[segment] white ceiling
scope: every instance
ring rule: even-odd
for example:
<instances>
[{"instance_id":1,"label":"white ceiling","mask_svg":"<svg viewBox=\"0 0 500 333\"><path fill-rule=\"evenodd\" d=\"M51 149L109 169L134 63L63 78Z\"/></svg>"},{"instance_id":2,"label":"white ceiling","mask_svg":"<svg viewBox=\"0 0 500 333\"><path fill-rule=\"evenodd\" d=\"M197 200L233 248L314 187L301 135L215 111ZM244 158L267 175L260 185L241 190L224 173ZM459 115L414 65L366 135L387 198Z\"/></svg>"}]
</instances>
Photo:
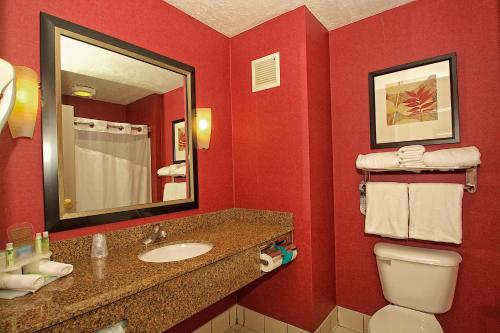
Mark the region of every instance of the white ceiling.
<instances>
[{"instance_id":1,"label":"white ceiling","mask_svg":"<svg viewBox=\"0 0 500 333\"><path fill-rule=\"evenodd\" d=\"M61 89L63 94L71 95L72 87L76 85L89 86L96 89L96 94L92 99L124 105L155 93L161 94L180 87L184 85L184 76L168 70L127 56L67 37L61 36Z\"/></svg>"},{"instance_id":2,"label":"white ceiling","mask_svg":"<svg viewBox=\"0 0 500 333\"><path fill-rule=\"evenodd\" d=\"M414 0L163 0L216 30L229 37L234 36L277 16L301 6L305 4L318 20L329 30L337 28L401 5L408 3Z\"/></svg>"}]
</instances>

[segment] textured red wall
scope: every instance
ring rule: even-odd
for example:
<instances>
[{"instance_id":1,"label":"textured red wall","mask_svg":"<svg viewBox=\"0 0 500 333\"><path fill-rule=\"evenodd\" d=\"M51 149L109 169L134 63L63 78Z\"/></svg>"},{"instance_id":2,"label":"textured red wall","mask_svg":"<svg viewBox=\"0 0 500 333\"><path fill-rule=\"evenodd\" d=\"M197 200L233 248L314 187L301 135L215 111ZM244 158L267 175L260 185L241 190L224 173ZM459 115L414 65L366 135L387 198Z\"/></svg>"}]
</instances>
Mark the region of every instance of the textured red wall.
<instances>
[{"instance_id":1,"label":"textured red wall","mask_svg":"<svg viewBox=\"0 0 500 333\"><path fill-rule=\"evenodd\" d=\"M427 146L431 149L476 145L481 151L483 163L478 172L479 190L474 194L464 194L463 209L463 244L459 246L412 241L391 241L395 243L458 251L462 256L454 304L451 311L437 317L446 332L497 332L500 324L500 289L497 284L500 273L500 252L498 243L500 207L498 203L499 180L497 168L500 151L500 124L497 113L500 96L499 41L499 1L487 0L472 3L466 0L448 1L420 0L330 32L332 117L333 121L334 189L336 256L337 302L341 306L372 314L386 303L381 292L373 250L374 243L388 239L363 234L363 216L359 213L357 188L361 177L355 170L354 164L357 153L369 153L368 72L451 52L457 52L461 144L445 146ZM378 176L374 179L416 182L464 182L464 175L427 175Z\"/></svg>"},{"instance_id":2,"label":"textured red wall","mask_svg":"<svg viewBox=\"0 0 500 333\"><path fill-rule=\"evenodd\" d=\"M213 131L210 149L198 153L200 209L171 214L110 224L98 227L86 228L52 234L53 239L62 239L171 218L234 207L232 188L232 145L229 82L229 39L160 0L129 1L125 4L110 0L97 1L79 0L71 1L9 0L0 2L0 56L16 65L25 65L39 71L40 65L39 16L42 11L85 26L194 66L196 70L196 96L198 105L210 106L214 109L213 120L218 130ZM0 135L0 229L0 245L6 242L5 227L20 222L31 222L37 231L44 230L42 171L41 124L39 115L33 140L25 139L12 139L7 128Z\"/></svg>"},{"instance_id":3,"label":"textured red wall","mask_svg":"<svg viewBox=\"0 0 500 333\"><path fill-rule=\"evenodd\" d=\"M231 39L231 80L233 127L233 145L235 200L236 207L289 211L294 213L295 241L300 253L297 259L287 267L269 275L239 292L238 297L239 303L259 312L307 329L311 324L311 315L310 310L312 306L310 265L311 258L310 243L310 216L308 212L308 198L309 172L307 148L307 118L306 62L304 9L299 9L262 24ZM250 61L280 51L281 87L252 93ZM281 300L294 300L300 302L300 306L287 304Z\"/></svg>"},{"instance_id":4,"label":"textured red wall","mask_svg":"<svg viewBox=\"0 0 500 333\"><path fill-rule=\"evenodd\" d=\"M331 114L329 76L329 39L328 32L307 9L305 13L306 26L308 115L309 147L309 176L310 180L311 228L312 269L313 321L313 329L319 326L335 305L335 278L334 263L335 259L333 211L333 186L332 155L331 142L332 138L331 127Z\"/></svg>"},{"instance_id":5,"label":"textured red wall","mask_svg":"<svg viewBox=\"0 0 500 333\"><path fill-rule=\"evenodd\" d=\"M126 108L126 112L127 122L133 124L148 125L151 130L150 134L151 156L151 162L152 198L153 202L163 201L163 191L161 185L161 177L158 176L157 171L160 167L164 165L164 155L163 148L165 145L165 135L163 131L163 100L162 95L156 94L152 94L127 105Z\"/></svg>"},{"instance_id":6,"label":"textured red wall","mask_svg":"<svg viewBox=\"0 0 500 333\"><path fill-rule=\"evenodd\" d=\"M235 206L243 207L288 211L294 212L295 240L300 253L296 261L289 266L267 276L238 293L238 303L270 316L309 330L314 330L334 306L333 253L333 238L327 231L333 229L331 187L330 115L328 81L328 34L308 12L305 7L300 7L237 36L231 39L231 81L233 124ZM255 93L251 92L251 60L280 51L281 86ZM316 60L319 67L324 66L324 72L316 71L308 79L307 70ZM322 180L324 176L324 196L311 192L318 190ZM313 263L313 257L326 265L321 268ZM327 148L315 146L323 142ZM310 133L318 124L317 133Z\"/></svg>"},{"instance_id":7,"label":"textured red wall","mask_svg":"<svg viewBox=\"0 0 500 333\"><path fill-rule=\"evenodd\" d=\"M98 119L115 122L127 122L126 115L126 107L122 105L113 103L99 101L97 100L81 98L67 95L62 95L62 104L74 106L74 113L76 117L81 117L94 119Z\"/></svg>"}]
</instances>

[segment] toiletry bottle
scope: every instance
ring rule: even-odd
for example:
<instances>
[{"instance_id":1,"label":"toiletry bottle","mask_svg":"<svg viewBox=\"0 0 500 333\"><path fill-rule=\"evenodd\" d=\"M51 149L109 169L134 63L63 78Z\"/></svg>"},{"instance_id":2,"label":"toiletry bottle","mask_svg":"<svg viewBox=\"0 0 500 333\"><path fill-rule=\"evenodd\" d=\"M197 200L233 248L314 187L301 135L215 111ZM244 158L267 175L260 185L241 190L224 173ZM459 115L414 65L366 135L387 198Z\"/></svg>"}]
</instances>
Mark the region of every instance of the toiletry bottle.
<instances>
[{"instance_id":1,"label":"toiletry bottle","mask_svg":"<svg viewBox=\"0 0 500 333\"><path fill-rule=\"evenodd\" d=\"M42 238L41 233L36 233L35 246L35 251L37 255L42 254Z\"/></svg>"},{"instance_id":2,"label":"toiletry bottle","mask_svg":"<svg viewBox=\"0 0 500 333\"><path fill-rule=\"evenodd\" d=\"M43 233L42 244L42 249L43 253L48 253L50 250L49 238L49 234L48 231L44 231Z\"/></svg>"},{"instance_id":3,"label":"toiletry bottle","mask_svg":"<svg viewBox=\"0 0 500 333\"><path fill-rule=\"evenodd\" d=\"M6 261L7 267L11 267L14 266L14 252L13 243L7 243L6 246Z\"/></svg>"}]
</instances>

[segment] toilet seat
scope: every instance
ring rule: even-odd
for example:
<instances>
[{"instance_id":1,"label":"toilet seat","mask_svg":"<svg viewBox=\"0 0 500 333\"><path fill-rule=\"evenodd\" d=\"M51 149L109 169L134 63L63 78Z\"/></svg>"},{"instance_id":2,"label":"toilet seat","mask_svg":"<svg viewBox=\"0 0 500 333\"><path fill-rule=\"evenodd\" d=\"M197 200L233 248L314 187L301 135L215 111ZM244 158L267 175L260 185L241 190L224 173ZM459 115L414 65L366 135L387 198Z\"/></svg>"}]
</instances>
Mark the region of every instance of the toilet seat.
<instances>
[{"instance_id":1,"label":"toilet seat","mask_svg":"<svg viewBox=\"0 0 500 333\"><path fill-rule=\"evenodd\" d=\"M369 333L443 333L443 330L434 315L394 305L387 305L375 313L370 320L368 330Z\"/></svg>"}]
</instances>

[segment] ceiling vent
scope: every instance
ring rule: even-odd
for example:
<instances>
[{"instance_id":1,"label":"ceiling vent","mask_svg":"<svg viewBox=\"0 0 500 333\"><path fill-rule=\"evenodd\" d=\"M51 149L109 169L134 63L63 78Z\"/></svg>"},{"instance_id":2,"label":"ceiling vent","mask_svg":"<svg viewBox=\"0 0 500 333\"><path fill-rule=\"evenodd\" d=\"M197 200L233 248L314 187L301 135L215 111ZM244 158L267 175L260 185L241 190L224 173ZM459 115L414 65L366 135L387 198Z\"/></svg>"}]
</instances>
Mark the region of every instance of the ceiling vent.
<instances>
[{"instance_id":1,"label":"ceiling vent","mask_svg":"<svg viewBox=\"0 0 500 333\"><path fill-rule=\"evenodd\" d=\"M272 54L252 61L252 92L255 92L275 87L280 86L280 63L279 52Z\"/></svg>"}]
</instances>

